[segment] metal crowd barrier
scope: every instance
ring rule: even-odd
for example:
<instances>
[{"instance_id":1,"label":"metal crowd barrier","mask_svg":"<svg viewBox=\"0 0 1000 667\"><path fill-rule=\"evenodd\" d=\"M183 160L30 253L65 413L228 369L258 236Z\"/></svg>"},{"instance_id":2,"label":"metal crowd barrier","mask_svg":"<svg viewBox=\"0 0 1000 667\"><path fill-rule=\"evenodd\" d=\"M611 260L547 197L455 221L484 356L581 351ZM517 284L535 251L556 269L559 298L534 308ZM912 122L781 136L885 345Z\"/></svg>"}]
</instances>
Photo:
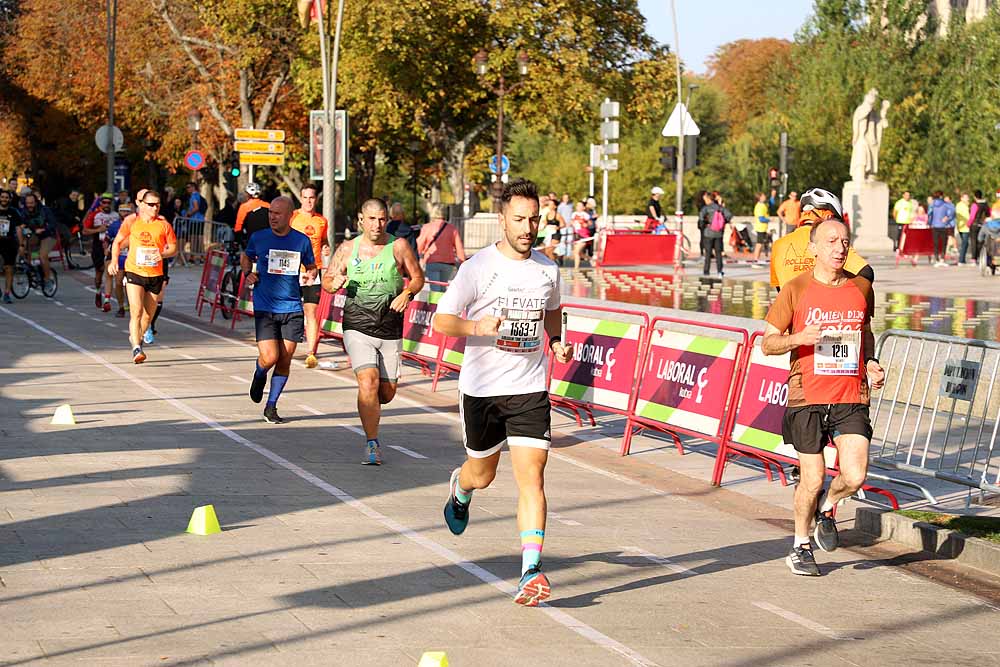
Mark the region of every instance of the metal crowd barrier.
<instances>
[{"instance_id":1,"label":"metal crowd barrier","mask_svg":"<svg viewBox=\"0 0 1000 667\"><path fill-rule=\"evenodd\" d=\"M1000 343L929 333L888 329L877 340L876 354L889 374L886 383L873 405L872 418L874 429L871 452L872 465L915 473L994 493L1000 493L1000 453L996 449L1000 410L1000 393L994 392L1000 360Z\"/></svg>"},{"instance_id":2,"label":"metal crowd barrier","mask_svg":"<svg viewBox=\"0 0 1000 667\"><path fill-rule=\"evenodd\" d=\"M172 225L178 241L178 250L177 261L183 265L191 263L202 263L210 250L222 250L228 242L232 241L234 237L233 229L228 225L208 220L200 220L182 217L175 217Z\"/></svg>"}]
</instances>

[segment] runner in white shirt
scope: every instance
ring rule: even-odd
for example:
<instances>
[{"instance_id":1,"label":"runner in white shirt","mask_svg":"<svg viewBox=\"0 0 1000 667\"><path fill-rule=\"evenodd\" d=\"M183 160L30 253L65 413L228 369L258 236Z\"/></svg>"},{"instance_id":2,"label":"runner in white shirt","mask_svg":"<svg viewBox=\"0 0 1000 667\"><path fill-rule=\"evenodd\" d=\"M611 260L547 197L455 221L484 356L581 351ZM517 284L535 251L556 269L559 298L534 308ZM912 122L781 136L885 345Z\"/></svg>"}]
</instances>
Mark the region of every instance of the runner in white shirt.
<instances>
[{"instance_id":1,"label":"runner in white shirt","mask_svg":"<svg viewBox=\"0 0 1000 667\"><path fill-rule=\"evenodd\" d=\"M518 519L522 548L522 574L514 602L533 607L550 596L549 582L539 568L546 518L546 502L543 479L550 443L550 403L547 390L544 347L547 333L552 352L562 362L568 361L572 350L561 342L559 271L555 263L531 248L539 227L538 187L529 180L517 179L504 186L499 222L503 236L497 244L485 248L464 263L439 303L433 323L435 330L449 337L467 337L465 355L459 379L459 402L467 457L465 463L452 473L444 516L449 529L456 535L465 531L473 490L487 488L494 479L504 441L509 447L514 476L519 488Z\"/></svg>"}]
</instances>

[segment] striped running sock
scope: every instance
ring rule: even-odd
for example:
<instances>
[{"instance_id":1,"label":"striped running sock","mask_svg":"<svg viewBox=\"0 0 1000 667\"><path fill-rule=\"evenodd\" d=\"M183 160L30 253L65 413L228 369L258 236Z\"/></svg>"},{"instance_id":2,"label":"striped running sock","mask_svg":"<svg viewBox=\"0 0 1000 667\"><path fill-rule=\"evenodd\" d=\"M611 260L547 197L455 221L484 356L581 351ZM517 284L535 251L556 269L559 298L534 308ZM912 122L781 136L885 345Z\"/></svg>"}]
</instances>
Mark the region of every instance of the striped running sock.
<instances>
[{"instance_id":1,"label":"striped running sock","mask_svg":"<svg viewBox=\"0 0 1000 667\"><path fill-rule=\"evenodd\" d=\"M543 542L544 540L544 530L533 529L520 532L522 555L522 575L531 568L538 565L540 561Z\"/></svg>"},{"instance_id":2,"label":"striped running sock","mask_svg":"<svg viewBox=\"0 0 1000 667\"><path fill-rule=\"evenodd\" d=\"M455 497L458 501L464 505L468 505L471 501L473 490L467 490L462 489L460 485L456 483L455 490Z\"/></svg>"}]
</instances>

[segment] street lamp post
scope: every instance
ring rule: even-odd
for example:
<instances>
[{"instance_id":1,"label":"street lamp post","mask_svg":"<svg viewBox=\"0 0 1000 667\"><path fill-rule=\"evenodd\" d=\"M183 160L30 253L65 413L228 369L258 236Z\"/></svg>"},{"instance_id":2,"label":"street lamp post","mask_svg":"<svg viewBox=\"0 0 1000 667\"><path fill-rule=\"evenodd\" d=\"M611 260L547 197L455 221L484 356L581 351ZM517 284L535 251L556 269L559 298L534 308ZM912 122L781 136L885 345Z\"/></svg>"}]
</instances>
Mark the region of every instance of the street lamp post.
<instances>
[{"instance_id":1,"label":"street lamp post","mask_svg":"<svg viewBox=\"0 0 1000 667\"><path fill-rule=\"evenodd\" d=\"M414 140L409 142L408 146L411 152L413 161L412 180L412 198L413 202L412 207L412 219L411 226L415 225L417 221L417 158L418 152L422 145L420 141Z\"/></svg>"},{"instance_id":2,"label":"street lamp post","mask_svg":"<svg viewBox=\"0 0 1000 667\"><path fill-rule=\"evenodd\" d=\"M202 114L198 109L192 108L187 115L187 125L189 130L192 134L192 148L196 151L199 147L198 137L201 127Z\"/></svg>"},{"instance_id":3,"label":"street lamp post","mask_svg":"<svg viewBox=\"0 0 1000 667\"><path fill-rule=\"evenodd\" d=\"M106 154L106 169L107 191L114 193L114 172L115 162L114 129L115 86L114 81L116 46L118 0L107 0L107 12L108 82L109 86L108 101L108 126Z\"/></svg>"},{"instance_id":4,"label":"street lamp post","mask_svg":"<svg viewBox=\"0 0 1000 667\"><path fill-rule=\"evenodd\" d=\"M498 97L497 133L496 148L496 179L492 185L493 205L494 212L499 212L503 188L502 179L503 134L504 130L504 95L511 93L523 83L528 71L529 59L526 53L522 51L517 55L518 73L521 80L508 87L503 72L499 74L497 87L488 87ZM489 70L488 63L488 55L486 51L481 50L474 56L475 71L480 78L484 80Z\"/></svg>"}]
</instances>

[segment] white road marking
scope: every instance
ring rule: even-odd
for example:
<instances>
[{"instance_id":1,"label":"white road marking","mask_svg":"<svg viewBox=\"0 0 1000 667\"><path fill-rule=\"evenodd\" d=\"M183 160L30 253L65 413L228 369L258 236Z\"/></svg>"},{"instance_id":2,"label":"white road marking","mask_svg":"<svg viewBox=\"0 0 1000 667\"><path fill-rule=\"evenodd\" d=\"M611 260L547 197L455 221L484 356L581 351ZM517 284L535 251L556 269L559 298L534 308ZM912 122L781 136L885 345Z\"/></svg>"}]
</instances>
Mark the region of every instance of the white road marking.
<instances>
[{"instance_id":1,"label":"white road marking","mask_svg":"<svg viewBox=\"0 0 1000 667\"><path fill-rule=\"evenodd\" d=\"M251 382L245 378L233 375L228 376L237 381L245 384L249 384Z\"/></svg>"},{"instance_id":2,"label":"white road marking","mask_svg":"<svg viewBox=\"0 0 1000 667\"><path fill-rule=\"evenodd\" d=\"M189 360L194 360L197 358L195 357L182 352L178 352L177 354L182 357Z\"/></svg>"},{"instance_id":3,"label":"white road marking","mask_svg":"<svg viewBox=\"0 0 1000 667\"><path fill-rule=\"evenodd\" d=\"M365 432L360 428L356 426L347 424L340 424L338 425L357 434L363 436L361 437L366 437Z\"/></svg>"},{"instance_id":4,"label":"white road marking","mask_svg":"<svg viewBox=\"0 0 1000 667\"><path fill-rule=\"evenodd\" d=\"M54 303L59 306L61 307L65 305L60 301L56 300L55 299Z\"/></svg>"},{"instance_id":5,"label":"white road marking","mask_svg":"<svg viewBox=\"0 0 1000 667\"><path fill-rule=\"evenodd\" d=\"M754 606L779 616L813 631L828 638L841 641L853 641L858 638L845 636L823 625L795 613L765 602L753 602Z\"/></svg>"},{"instance_id":6,"label":"white road marking","mask_svg":"<svg viewBox=\"0 0 1000 667\"><path fill-rule=\"evenodd\" d=\"M88 314L81 311L76 314L78 314L83 317L89 317L89 315Z\"/></svg>"},{"instance_id":7,"label":"white road marking","mask_svg":"<svg viewBox=\"0 0 1000 667\"><path fill-rule=\"evenodd\" d=\"M623 552L618 556L637 556L655 563L676 574L693 574L692 570L678 565L666 558L633 546L618 546Z\"/></svg>"},{"instance_id":8,"label":"white road marking","mask_svg":"<svg viewBox=\"0 0 1000 667\"><path fill-rule=\"evenodd\" d=\"M303 410L312 414L316 416L323 416L323 413L307 405L300 404L298 407Z\"/></svg>"},{"instance_id":9,"label":"white road marking","mask_svg":"<svg viewBox=\"0 0 1000 667\"><path fill-rule=\"evenodd\" d=\"M66 310L70 311L71 312L76 312L78 311L74 308L70 306L66 306Z\"/></svg>"},{"instance_id":10,"label":"white road marking","mask_svg":"<svg viewBox=\"0 0 1000 667\"><path fill-rule=\"evenodd\" d=\"M114 328L116 326L114 323L110 322L106 322L105 325L105 326Z\"/></svg>"},{"instance_id":11,"label":"white road marking","mask_svg":"<svg viewBox=\"0 0 1000 667\"><path fill-rule=\"evenodd\" d=\"M387 445L387 447L394 449L411 457L417 459L428 459L428 457L413 451L405 447L400 446L396 445Z\"/></svg>"},{"instance_id":12,"label":"white road marking","mask_svg":"<svg viewBox=\"0 0 1000 667\"><path fill-rule=\"evenodd\" d=\"M581 526L582 524L574 520L569 519L562 517L562 515L549 511L548 514L549 517L564 525L571 526Z\"/></svg>"},{"instance_id":13,"label":"white road marking","mask_svg":"<svg viewBox=\"0 0 1000 667\"><path fill-rule=\"evenodd\" d=\"M513 597L517 587L482 567L465 559L459 554L416 532L412 529L377 511L363 502L294 463L222 425L189 405L167 394L145 381L134 376L95 353L29 319L0 305L1 311L19 320L100 364L113 373L129 381L194 419L225 436L237 444L253 451L294 474L306 482L327 493L353 509L408 539L443 559L452 563L480 581L493 587L507 597ZM647 659L637 652L565 612L542 603L539 610L556 622L602 648L619 655L638 667L656 667L656 663ZM341 425L353 431L361 431L355 426Z\"/></svg>"},{"instance_id":14,"label":"white road marking","mask_svg":"<svg viewBox=\"0 0 1000 667\"><path fill-rule=\"evenodd\" d=\"M215 372L222 372L222 369L218 367L211 364L202 363L201 365Z\"/></svg>"}]
</instances>

